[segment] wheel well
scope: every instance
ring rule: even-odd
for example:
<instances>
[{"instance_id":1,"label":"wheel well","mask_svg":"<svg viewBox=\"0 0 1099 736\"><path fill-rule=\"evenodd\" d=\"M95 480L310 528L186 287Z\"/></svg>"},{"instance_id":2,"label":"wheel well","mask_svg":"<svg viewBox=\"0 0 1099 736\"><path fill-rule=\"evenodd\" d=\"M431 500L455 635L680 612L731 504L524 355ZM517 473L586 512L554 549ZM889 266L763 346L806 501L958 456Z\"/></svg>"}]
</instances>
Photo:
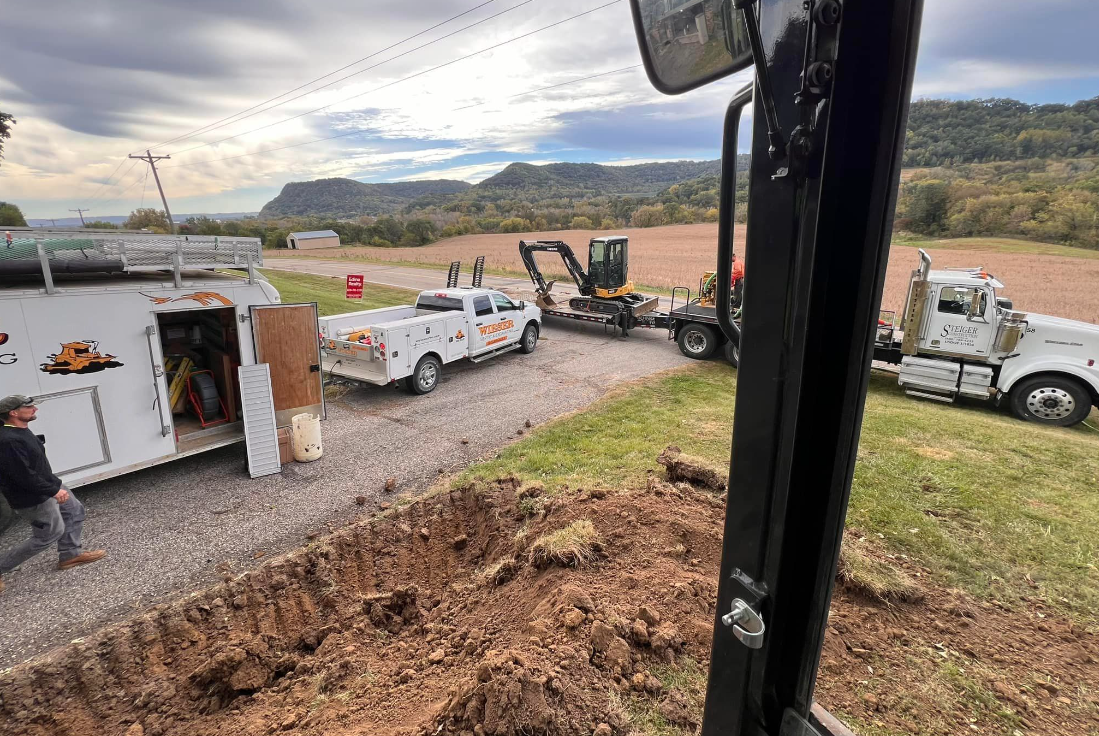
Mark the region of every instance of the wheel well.
<instances>
[{"instance_id":1,"label":"wheel well","mask_svg":"<svg viewBox=\"0 0 1099 736\"><path fill-rule=\"evenodd\" d=\"M1020 377L1015 381L1009 394L1022 383L1030 381L1037 378L1049 377L1072 381L1082 386L1089 396L1093 406L1099 406L1099 393L1088 381L1084 380L1079 377L1072 374L1058 371L1045 371L1037 373L1031 374Z\"/></svg>"},{"instance_id":2,"label":"wheel well","mask_svg":"<svg viewBox=\"0 0 1099 736\"><path fill-rule=\"evenodd\" d=\"M719 326L704 322L696 322L692 320L677 320L673 333L673 339L678 340L680 333L684 330L696 325L704 326L710 329L715 337L715 342L718 347L724 345L727 341Z\"/></svg>"},{"instance_id":3,"label":"wheel well","mask_svg":"<svg viewBox=\"0 0 1099 736\"><path fill-rule=\"evenodd\" d=\"M538 333L540 334L540 327L537 321L538 320L530 319L524 327L524 332L527 326L533 325Z\"/></svg>"},{"instance_id":4,"label":"wheel well","mask_svg":"<svg viewBox=\"0 0 1099 736\"><path fill-rule=\"evenodd\" d=\"M425 352L417 362L417 366L419 365L419 361L428 356L434 357L439 363L441 365L443 364L443 360L441 356L437 353L433 351Z\"/></svg>"}]
</instances>

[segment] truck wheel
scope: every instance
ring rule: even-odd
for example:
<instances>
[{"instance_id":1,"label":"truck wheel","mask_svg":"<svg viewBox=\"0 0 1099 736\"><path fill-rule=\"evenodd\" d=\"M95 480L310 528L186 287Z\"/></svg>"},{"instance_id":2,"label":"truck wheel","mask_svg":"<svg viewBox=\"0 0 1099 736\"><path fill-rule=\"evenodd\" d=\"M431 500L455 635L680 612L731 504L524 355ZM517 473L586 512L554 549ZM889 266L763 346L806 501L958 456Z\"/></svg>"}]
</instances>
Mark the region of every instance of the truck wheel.
<instances>
[{"instance_id":1,"label":"truck wheel","mask_svg":"<svg viewBox=\"0 0 1099 736\"><path fill-rule=\"evenodd\" d=\"M717 348L717 340L714 331L705 324L691 323L680 329L678 339L678 344L683 354L690 358L701 360L709 358Z\"/></svg>"},{"instance_id":2,"label":"truck wheel","mask_svg":"<svg viewBox=\"0 0 1099 736\"><path fill-rule=\"evenodd\" d=\"M525 328L521 338L521 345L520 349L522 353L529 354L533 352L537 346L539 331L536 324L530 323Z\"/></svg>"},{"instance_id":3,"label":"truck wheel","mask_svg":"<svg viewBox=\"0 0 1099 736\"><path fill-rule=\"evenodd\" d=\"M413 394L421 395L429 393L436 388L441 372L441 364L434 356L426 355L420 359L412 375L406 379L406 385Z\"/></svg>"},{"instance_id":4,"label":"truck wheel","mask_svg":"<svg viewBox=\"0 0 1099 736\"><path fill-rule=\"evenodd\" d=\"M1053 426L1072 426L1084 420L1090 414L1092 402L1089 393L1075 380L1058 376L1039 376L1022 381L1012 388L1010 394L1012 411L1020 419Z\"/></svg>"},{"instance_id":5,"label":"truck wheel","mask_svg":"<svg viewBox=\"0 0 1099 736\"><path fill-rule=\"evenodd\" d=\"M15 519L16 515L4 497L0 495L0 536L11 526Z\"/></svg>"},{"instance_id":6,"label":"truck wheel","mask_svg":"<svg viewBox=\"0 0 1099 736\"><path fill-rule=\"evenodd\" d=\"M739 365L740 348L734 341L730 340L725 343L725 356L727 361L736 369Z\"/></svg>"}]
</instances>

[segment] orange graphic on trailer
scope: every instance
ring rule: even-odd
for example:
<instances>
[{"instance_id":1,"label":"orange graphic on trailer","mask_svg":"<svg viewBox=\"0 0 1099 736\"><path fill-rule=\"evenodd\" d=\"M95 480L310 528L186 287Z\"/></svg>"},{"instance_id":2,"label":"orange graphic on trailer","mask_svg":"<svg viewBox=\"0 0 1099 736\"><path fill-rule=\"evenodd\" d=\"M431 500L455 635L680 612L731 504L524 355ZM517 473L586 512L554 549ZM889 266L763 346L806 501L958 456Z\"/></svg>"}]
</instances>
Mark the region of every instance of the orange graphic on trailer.
<instances>
[{"instance_id":1,"label":"orange graphic on trailer","mask_svg":"<svg viewBox=\"0 0 1099 736\"><path fill-rule=\"evenodd\" d=\"M483 336L510 329L514 327L514 322L510 320L498 323L479 327L480 334Z\"/></svg>"},{"instance_id":2,"label":"orange graphic on trailer","mask_svg":"<svg viewBox=\"0 0 1099 736\"><path fill-rule=\"evenodd\" d=\"M97 351L98 342L93 340L86 340L61 344L62 350L58 353L47 356L51 362L40 364L40 371L51 374L81 374L97 372L110 368L121 367L123 364L115 360L116 356L108 354L102 354Z\"/></svg>"},{"instance_id":3,"label":"orange graphic on trailer","mask_svg":"<svg viewBox=\"0 0 1099 736\"><path fill-rule=\"evenodd\" d=\"M197 292L176 297L158 297L142 293L143 295L150 299L155 305L159 305L171 302L177 302L189 300L195 301L204 306L208 306L214 302L218 302L223 305L230 306L234 305L233 301L218 293L206 291L207 292Z\"/></svg>"}]
</instances>

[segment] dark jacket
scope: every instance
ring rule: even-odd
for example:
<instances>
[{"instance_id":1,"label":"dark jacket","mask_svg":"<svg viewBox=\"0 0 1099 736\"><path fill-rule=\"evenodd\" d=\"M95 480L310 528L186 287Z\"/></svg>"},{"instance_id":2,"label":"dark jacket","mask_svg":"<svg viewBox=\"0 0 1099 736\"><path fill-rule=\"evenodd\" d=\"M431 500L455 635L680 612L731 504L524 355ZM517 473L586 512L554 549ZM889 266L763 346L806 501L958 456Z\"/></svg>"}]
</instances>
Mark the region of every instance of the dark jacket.
<instances>
[{"instance_id":1,"label":"dark jacket","mask_svg":"<svg viewBox=\"0 0 1099 736\"><path fill-rule=\"evenodd\" d=\"M6 425L0 428L0 490L13 509L21 509L35 506L54 496L62 485L61 480L54 475L45 453L43 442L28 428L19 428Z\"/></svg>"}]
</instances>

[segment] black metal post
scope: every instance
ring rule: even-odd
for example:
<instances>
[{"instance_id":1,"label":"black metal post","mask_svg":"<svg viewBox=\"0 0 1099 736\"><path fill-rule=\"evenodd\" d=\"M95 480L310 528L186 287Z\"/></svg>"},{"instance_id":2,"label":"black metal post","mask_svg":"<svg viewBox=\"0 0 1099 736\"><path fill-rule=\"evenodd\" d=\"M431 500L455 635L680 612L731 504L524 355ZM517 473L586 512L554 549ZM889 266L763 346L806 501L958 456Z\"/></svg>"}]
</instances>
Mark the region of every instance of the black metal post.
<instances>
[{"instance_id":1,"label":"black metal post","mask_svg":"<svg viewBox=\"0 0 1099 736\"><path fill-rule=\"evenodd\" d=\"M802 0L760 0L760 31L779 124L792 137L800 130L799 147L792 147L789 171L780 171L769 157L762 99L755 99L741 352L725 535L703 735L825 733L809 714L849 494L872 352L873 320L881 294L923 0L845 0L839 26L823 29L816 46L835 65L830 88L822 102L798 104L808 23L817 22ZM737 597L757 607L768 627L761 650L747 649L721 620Z\"/></svg>"}]
</instances>

